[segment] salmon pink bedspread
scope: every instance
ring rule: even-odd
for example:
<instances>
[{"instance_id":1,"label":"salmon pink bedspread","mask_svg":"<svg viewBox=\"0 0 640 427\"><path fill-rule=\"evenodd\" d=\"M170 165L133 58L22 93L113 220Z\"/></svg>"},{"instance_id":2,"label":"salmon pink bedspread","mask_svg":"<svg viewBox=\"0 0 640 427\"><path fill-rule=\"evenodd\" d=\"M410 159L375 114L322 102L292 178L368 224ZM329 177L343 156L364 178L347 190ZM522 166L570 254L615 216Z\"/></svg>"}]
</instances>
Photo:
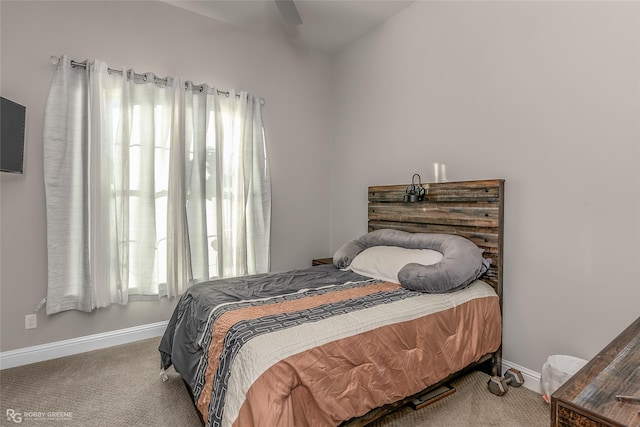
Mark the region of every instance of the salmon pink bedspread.
<instances>
[{"instance_id":1,"label":"salmon pink bedspread","mask_svg":"<svg viewBox=\"0 0 640 427\"><path fill-rule=\"evenodd\" d=\"M237 279L234 287L227 289L228 283L212 282L204 286L196 285L180 299L160 346L163 369L173 364L191 389L197 407L206 426L335 426L346 420L363 415L372 409L419 392L498 349L501 341L501 318L498 297L489 285L477 280L463 290L445 294L425 294L407 290L396 284L382 282L326 266L295 272L294 279L274 279L273 275L261 275L253 279Z\"/></svg>"}]
</instances>

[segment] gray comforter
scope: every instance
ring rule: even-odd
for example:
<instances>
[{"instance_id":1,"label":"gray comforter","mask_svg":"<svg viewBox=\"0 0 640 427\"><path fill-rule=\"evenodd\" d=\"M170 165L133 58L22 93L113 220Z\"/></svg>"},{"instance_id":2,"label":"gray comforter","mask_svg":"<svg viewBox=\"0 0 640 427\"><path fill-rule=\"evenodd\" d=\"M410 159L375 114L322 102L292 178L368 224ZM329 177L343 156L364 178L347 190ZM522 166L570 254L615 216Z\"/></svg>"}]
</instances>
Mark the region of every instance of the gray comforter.
<instances>
[{"instance_id":1,"label":"gray comforter","mask_svg":"<svg viewBox=\"0 0 640 427\"><path fill-rule=\"evenodd\" d=\"M294 293L303 289L312 289L324 286L341 284L346 282L369 279L353 272L336 269L333 265L323 265L305 269L209 281L193 285L180 298L160 343L161 366L164 370L172 365L193 391L195 387L197 369L203 354L206 350L202 348L200 342L207 325L208 318L213 308L221 304Z\"/></svg>"}]
</instances>

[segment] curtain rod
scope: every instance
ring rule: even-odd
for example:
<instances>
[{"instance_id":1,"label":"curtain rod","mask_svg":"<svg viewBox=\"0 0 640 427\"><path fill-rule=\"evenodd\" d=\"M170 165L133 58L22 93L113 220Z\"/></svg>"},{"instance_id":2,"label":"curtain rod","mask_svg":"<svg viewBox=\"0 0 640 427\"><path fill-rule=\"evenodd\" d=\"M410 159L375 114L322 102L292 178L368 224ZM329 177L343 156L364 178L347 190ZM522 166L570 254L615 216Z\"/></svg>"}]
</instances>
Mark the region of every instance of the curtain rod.
<instances>
[{"instance_id":1,"label":"curtain rod","mask_svg":"<svg viewBox=\"0 0 640 427\"><path fill-rule=\"evenodd\" d=\"M72 67L80 67L86 69L87 65L86 61L81 62L72 60L71 59L70 63ZM139 74L132 71L134 70L130 70L134 78L140 78L144 81L148 80L146 74ZM154 75L154 83L161 83L166 85L168 82L167 78L159 78ZM60 58L52 55L50 58L52 64L57 65L59 62ZM122 75L124 71L120 70L109 68L107 68L109 73L116 73ZM226 95L227 97L230 95L230 91L224 91L216 89L217 95ZM199 88L200 92L203 92L205 84L199 85L194 85L195 88ZM261 105L265 104L264 98L260 98ZM188 89L188 84L185 82L185 89ZM236 93L236 97L240 97L240 93Z\"/></svg>"}]
</instances>

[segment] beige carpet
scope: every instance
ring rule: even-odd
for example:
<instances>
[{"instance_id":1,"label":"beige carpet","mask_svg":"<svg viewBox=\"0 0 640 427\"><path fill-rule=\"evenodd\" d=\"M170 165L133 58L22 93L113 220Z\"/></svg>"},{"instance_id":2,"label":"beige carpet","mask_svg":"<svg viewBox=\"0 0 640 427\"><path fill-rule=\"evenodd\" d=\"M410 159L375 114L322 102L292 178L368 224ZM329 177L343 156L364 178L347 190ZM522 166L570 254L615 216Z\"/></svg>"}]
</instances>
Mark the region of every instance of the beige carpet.
<instances>
[{"instance_id":1,"label":"beige carpet","mask_svg":"<svg viewBox=\"0 0 640 427\"><path fill-rule=\"evenodd\" d=\"M9 426L18 424L36 426L201 426L200 421L181 379L173 370L169 371L169 380L163 383L159 377L159 354L157 350L159 337L134 343L0 371L0 425ZM460 427L493 426L533 427L549 425L549 409L540 396L523 387L511 390L503 397L497 397L487 391L486 384L488 378L485 374L474 372L454 382L457 392L420 410L402 409L372 424L377 427L416 426Z\"/></svg>"}]
</instances>

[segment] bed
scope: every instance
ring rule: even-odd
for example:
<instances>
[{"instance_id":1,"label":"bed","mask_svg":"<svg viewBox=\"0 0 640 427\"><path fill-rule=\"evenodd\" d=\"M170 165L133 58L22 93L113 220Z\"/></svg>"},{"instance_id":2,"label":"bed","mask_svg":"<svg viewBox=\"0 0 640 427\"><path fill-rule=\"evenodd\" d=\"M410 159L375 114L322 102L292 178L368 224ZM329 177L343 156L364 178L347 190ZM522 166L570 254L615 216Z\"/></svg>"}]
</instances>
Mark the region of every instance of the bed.
<instances>
[{"instance_id":1,"label":"bed","mask_svg":"<svg viewBox=\"0 0 640 427\"><path fill-rule=\"evenodd\" d=\"M368 232L360 238L344 244L334 255L334 263L291 271L212 281L191 286L179 301L159 346L163 370L172 365L185 382L205 426L361 426L404 404L416 396L471 369L481 369L492 375L500 375L502 318L503 179L423 184L425 199L414 203L404 203L407 185L374 186L368 188ZM367 258L368 249L388 245L386 239L402 238L413 252L433 249L414 246L436 238L450 246L440 250L444 257L427 266L412 261L395 273L398 280L386 280L367 270L368 265L375 266L378 258ZM481 266L464 269L465 280L445 271L446 278L455 277L456 285L439 292L419 287L429 281L430 274L460 254L458 246L450 250L452 239L469 253L478 250ZM407 284L417 283L417 291Z\"/></svg>"}]
</instances>

